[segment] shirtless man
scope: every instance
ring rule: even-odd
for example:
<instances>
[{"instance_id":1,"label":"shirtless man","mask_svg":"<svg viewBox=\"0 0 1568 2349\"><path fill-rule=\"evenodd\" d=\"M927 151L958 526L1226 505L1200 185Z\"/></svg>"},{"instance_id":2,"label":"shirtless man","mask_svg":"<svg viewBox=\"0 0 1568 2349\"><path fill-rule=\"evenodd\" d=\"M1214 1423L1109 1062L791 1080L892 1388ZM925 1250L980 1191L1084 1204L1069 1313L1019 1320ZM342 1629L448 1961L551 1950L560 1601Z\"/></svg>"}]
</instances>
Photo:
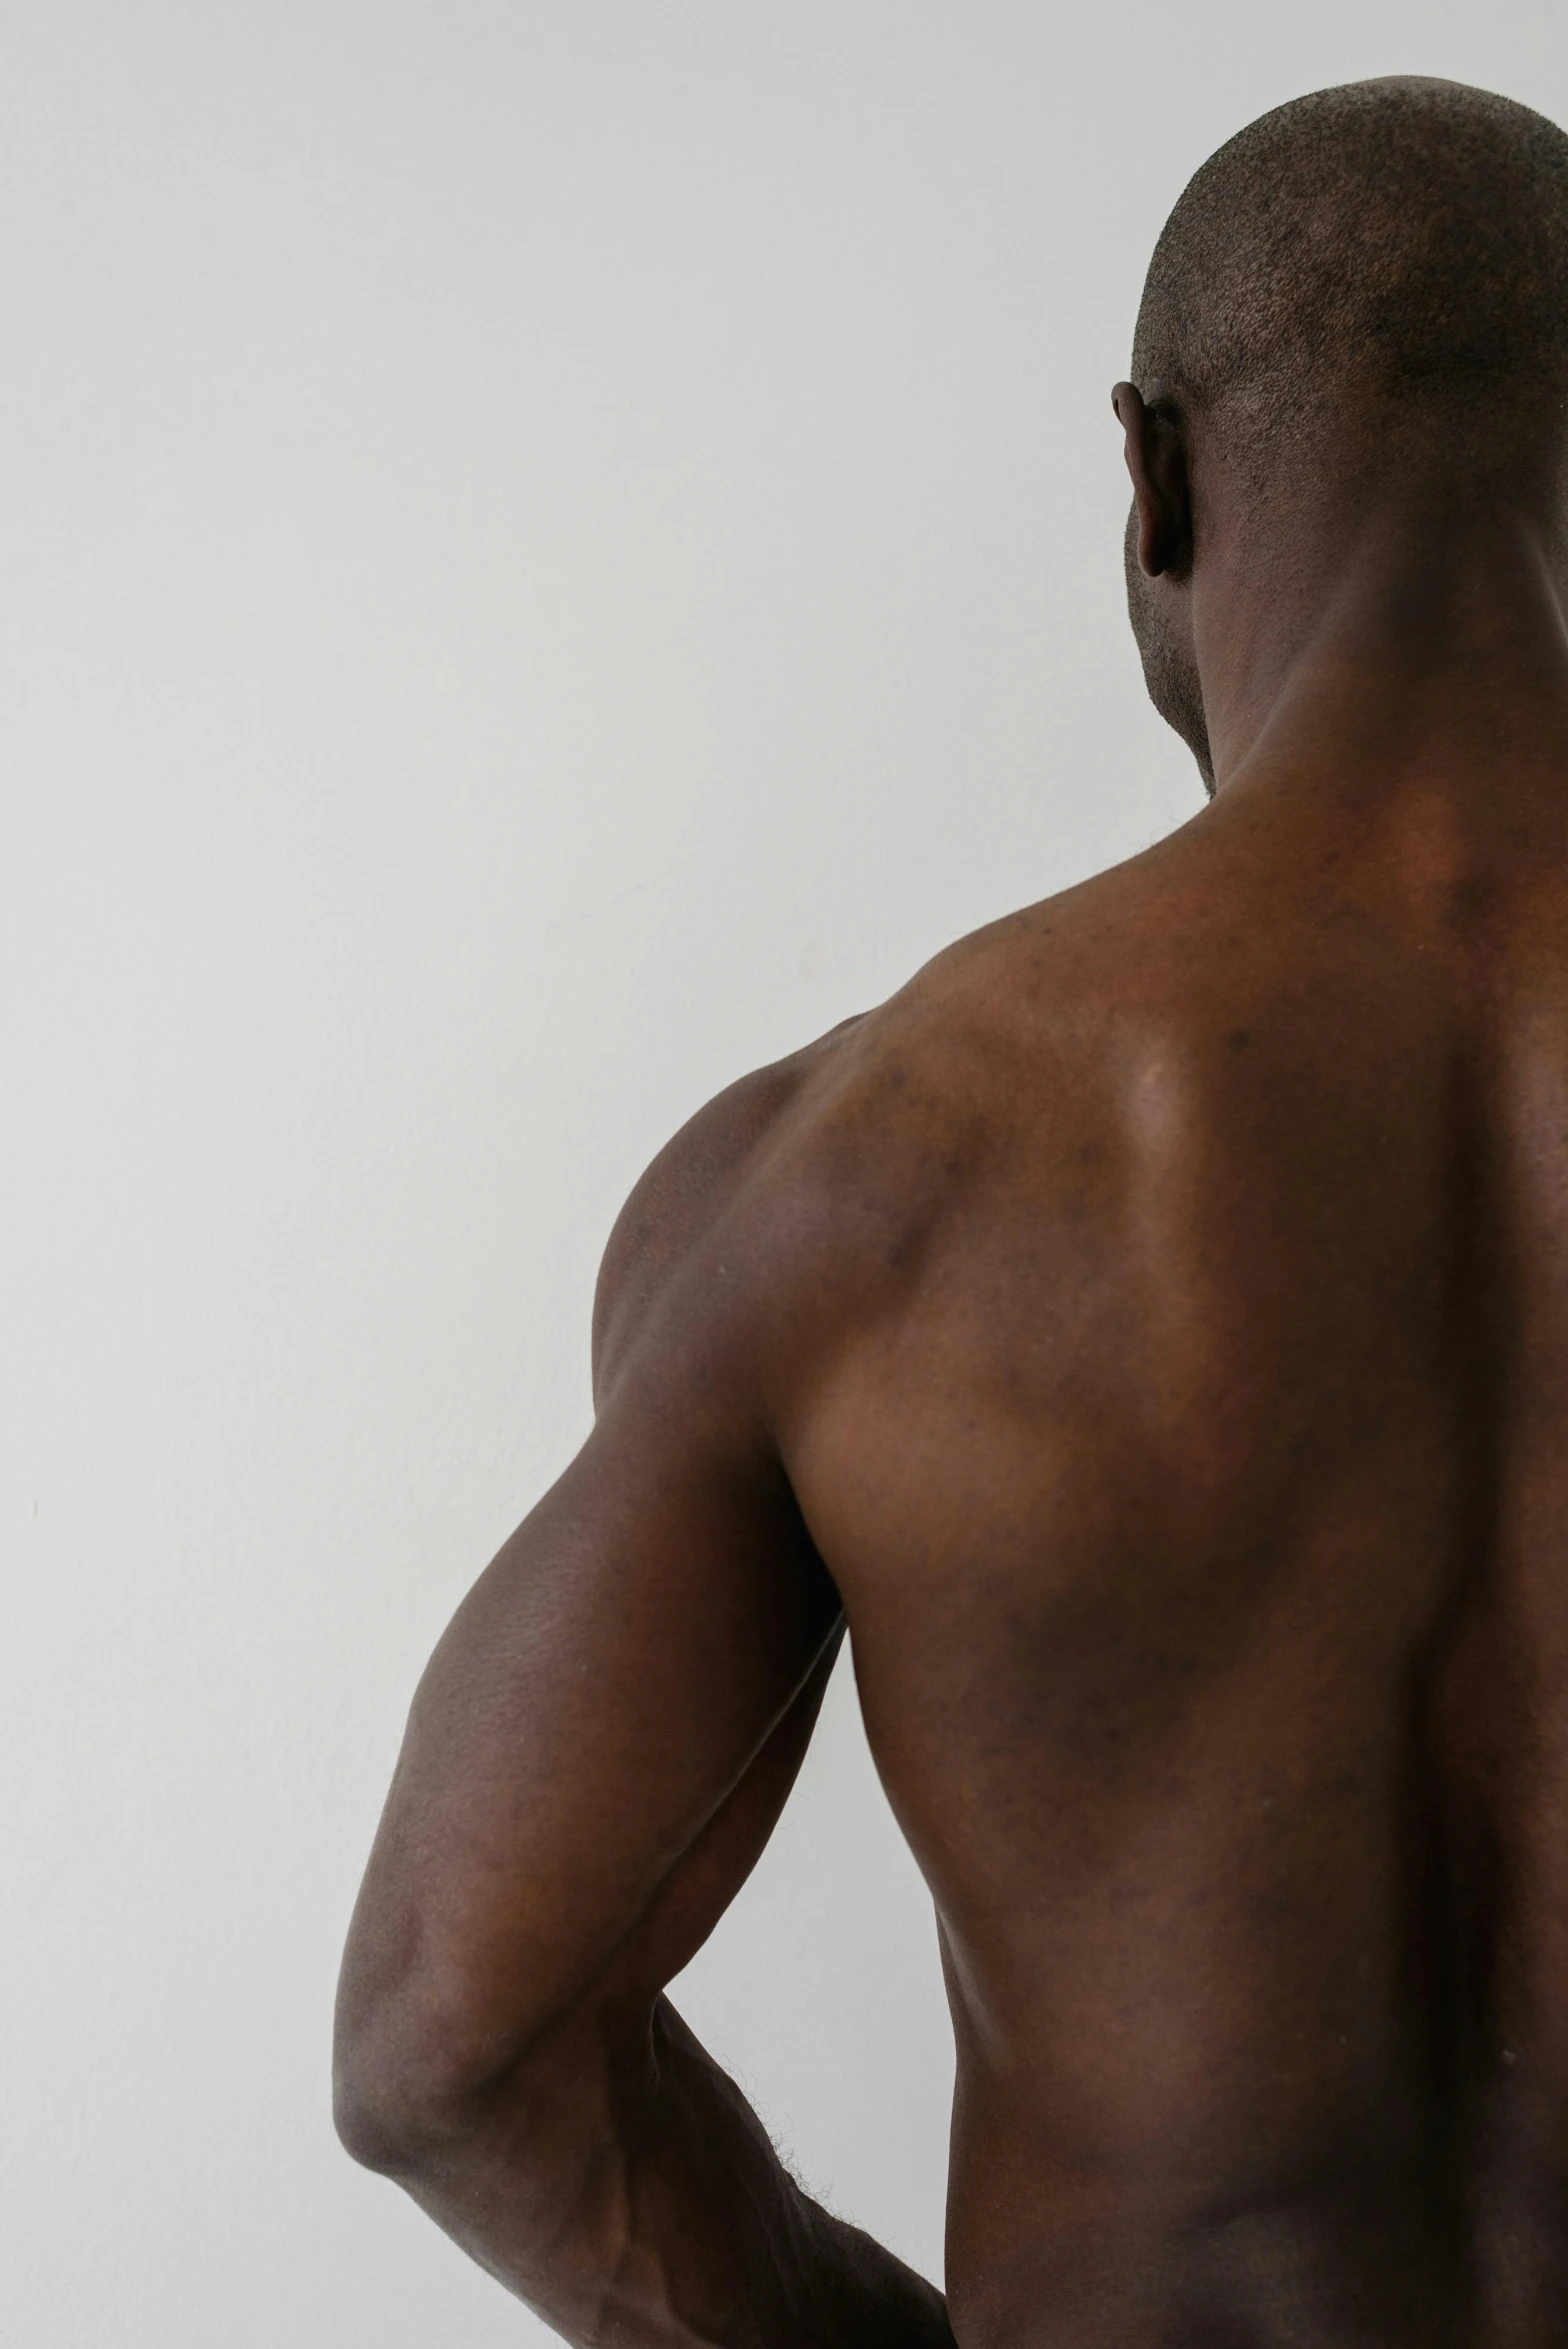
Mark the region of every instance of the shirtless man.
<instances>
[{"instance_id":1,"label":"shirtless man","mask_svg":"<svg viewBox=\"0 0 1568 2349\"><path fill-rule=\"evenodd\" d=\"M1399 80L1321 93L1261 119L1204 166L1157 246L1118 412L1131 473L1130 604L1153 700L1192 746L1213 803L1158 848L945 952L889 1003L719 1097L654 1163L610 1241L596 1307L596 1430L459 1611L423 1682L352 1932L339 2017L342 2134L571 2341L673 2349L1552 2349L1568 2344L1568 215L1568 137L1528 110L1453 84ZM935 1899L958 2046L946 2298L804 2194L662 1993L747 1877L786 1796L846 1624L873 1756Z\"/></svg>"}]
</instances>

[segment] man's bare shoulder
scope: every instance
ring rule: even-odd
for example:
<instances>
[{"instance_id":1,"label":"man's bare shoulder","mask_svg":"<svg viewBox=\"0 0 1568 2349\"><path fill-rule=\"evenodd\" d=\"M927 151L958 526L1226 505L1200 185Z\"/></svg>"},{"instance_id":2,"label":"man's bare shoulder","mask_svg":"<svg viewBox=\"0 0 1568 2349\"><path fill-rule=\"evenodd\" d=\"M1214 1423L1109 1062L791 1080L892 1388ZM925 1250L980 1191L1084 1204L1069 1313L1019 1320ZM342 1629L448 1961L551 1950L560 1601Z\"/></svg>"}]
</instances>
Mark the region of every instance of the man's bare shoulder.
<instances>
[{"instance_id":1,"label":"man's bare shoulder","mask_svg":"<svg viewBox=\"0 0 1568 2349\"><path fill-rule=\"evenodd\" d=\"M605 1387L663 1309L689 1285L716 1248L724 1256L726 1235L755 1216L768 1191L771 1167L781 1145L809 1117L814 1095L831 1088L835 1068L864 1015L854 1015L796 1052L741 1076L698 1110L658 1153L634 1187L613 1228L601 1266L594 1304L593 1349L596 1391ZM729 1247L728 1254L743 1259L746 1250Z\"/></svg>"},{"instance_id":2,"label":"man's bare shoulder","mask_svg":"<svg viewBox=\"0 0 1568 2349\"><path fill-rule=\"evenodd\" d=\"M626 1203L606 1251L595 1307L595 1380L601 1387L655 1326L665 1339L697 1318L738 1329L755 1307L777 1337L782 1321L816 1321L824 1304L851 1312L861 1291L904 1257L933 1218L964 1192L964 1176L1041 1113L1069 1126L1096 1035L1125 995L1140 891L1122 869L1007 916L947 946L880 1006L852 1017L792 1055L744 1075L697 1112L656 1157Z\"/></svg>"},{"instance_id":3,"label":"man's bare shoulder","mask_svg":"<svg viewBox=\"0 0 1568 2349\"><path fill-rule=\"evenodd\" d=\"M956 1112L974 1074L972 1051L996 960L980 933L944 951L885 1003L846 1019L798 1051L741 1076L698 1110L658 1153L634 1188L615 1225L603 1260L595 1306L595 1357L612 1361L627 1327L641 1319L651 1301L723 1232L766 1224L775 1229L854 1184L866 1171L866 1150L894 1161L913 1126L926 1133Z\"/></svg>"}]
</instances>

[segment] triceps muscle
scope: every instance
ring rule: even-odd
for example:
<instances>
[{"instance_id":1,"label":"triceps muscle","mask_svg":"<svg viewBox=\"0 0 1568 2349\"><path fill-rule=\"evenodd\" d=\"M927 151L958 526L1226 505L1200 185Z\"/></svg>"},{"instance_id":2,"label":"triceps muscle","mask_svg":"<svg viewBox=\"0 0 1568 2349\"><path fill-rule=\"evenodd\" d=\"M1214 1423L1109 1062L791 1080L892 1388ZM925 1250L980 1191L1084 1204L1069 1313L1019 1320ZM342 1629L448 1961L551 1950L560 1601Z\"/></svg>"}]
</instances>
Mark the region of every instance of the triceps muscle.
<instances>
[{"instance_id":1,"label":"triceps muscle","mask_svg":"<svg viewBox=\"0 0 1568 2349\"><path fill-rule=\"evenodd\" d=\"M419 1687L352 1933L344 1989L346 2011L427 2039L417 2061L478 2085L501 2074L552 2021L608 1975L653 1995L699 1945L760 1852L797 1769L825 1678L839 1605L775 1461L693 1436L676 1442L654 1406L608 1412L578 1460L496 1557L457 1612Z\"/></svg>"}]
</instances>

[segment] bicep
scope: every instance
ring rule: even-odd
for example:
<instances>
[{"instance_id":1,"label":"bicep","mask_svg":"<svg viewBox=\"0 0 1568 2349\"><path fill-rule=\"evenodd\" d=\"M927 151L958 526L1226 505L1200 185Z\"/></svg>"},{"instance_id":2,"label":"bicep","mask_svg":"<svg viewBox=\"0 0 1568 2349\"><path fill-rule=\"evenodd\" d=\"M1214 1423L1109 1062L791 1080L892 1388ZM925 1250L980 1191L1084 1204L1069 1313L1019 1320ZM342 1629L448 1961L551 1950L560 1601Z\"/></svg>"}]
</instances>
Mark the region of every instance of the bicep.
<instances>
[{"instance_id":1,"label":"bicep","mask_svg":"<svg viewBox=\"0 0 1568 2349\"><path fill-rule=\"evenodd\" d=\"M618 1968L656 1977L630 1986L655 1991L700 1943L761 1849L799 1763L835 1633L837 1595L811 1548L781 1472L761 1449L702 1422L671 1426L669 1400L637 1391L610 1408L577 1461L498 1555L459 1610L422 1680L368 1876L355 1936L364 1996L409 1988L463 2040L451 2055L481 2078L507 2064L537 2031Z\"/></svg>"}]
</instances>

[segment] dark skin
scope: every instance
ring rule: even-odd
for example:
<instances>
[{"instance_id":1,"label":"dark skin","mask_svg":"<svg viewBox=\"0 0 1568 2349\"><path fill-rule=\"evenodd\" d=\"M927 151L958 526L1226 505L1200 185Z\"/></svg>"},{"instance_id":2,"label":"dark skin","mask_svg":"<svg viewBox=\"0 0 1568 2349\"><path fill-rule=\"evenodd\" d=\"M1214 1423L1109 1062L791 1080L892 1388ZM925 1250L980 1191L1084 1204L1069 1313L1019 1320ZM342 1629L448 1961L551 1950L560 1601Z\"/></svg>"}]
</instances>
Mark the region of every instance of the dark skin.
<instances>
[{"instance_id":1,"label":"dark skin","mask_svg":"<svg viewBox=\"0 0 1568 2349\"><path fill-rule=\"evenodd\" d=\"M339 2117L350 2150L393 2175L487 2268L576 2343L1115 2349L1559 2349L1568 2336L1568 925L1568 594L1562 417L1522 397L1507 421L1348 413L1262 489L1178 396L1123 384L1115 394L1134 489L1129 592L1151 690L1215 786L1212 806L1146 855L950 949L888 1004L721 1096L655 1162L611 1239L595 1317L596 1431L466 1600L424 1677L353 1927L339 2004ZM945 2299L802 2192L663 1994L742 1884L785 1801L846 1624L873 1755L936 1903L959 2055Z\"/></svg>"}]
</instances>

